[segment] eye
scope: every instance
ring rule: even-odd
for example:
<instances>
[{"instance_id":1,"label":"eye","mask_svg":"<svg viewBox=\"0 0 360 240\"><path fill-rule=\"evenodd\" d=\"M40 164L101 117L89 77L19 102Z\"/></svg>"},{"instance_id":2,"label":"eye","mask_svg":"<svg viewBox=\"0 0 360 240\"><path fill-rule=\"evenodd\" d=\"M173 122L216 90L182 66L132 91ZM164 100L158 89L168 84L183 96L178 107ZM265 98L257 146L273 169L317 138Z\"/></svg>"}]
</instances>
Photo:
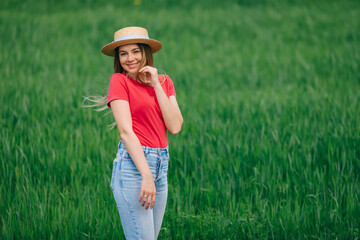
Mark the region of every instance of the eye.
<instances>
[{"instance_id":1,"label":"eye","mask_svg":"<svg viewBox=\"0 0 360 240\"><path fill-rule=\"evenodd\" d=\"M120 56L125 56L127 54L125 53L120 53Z\"/></svg>"}]
</instances>

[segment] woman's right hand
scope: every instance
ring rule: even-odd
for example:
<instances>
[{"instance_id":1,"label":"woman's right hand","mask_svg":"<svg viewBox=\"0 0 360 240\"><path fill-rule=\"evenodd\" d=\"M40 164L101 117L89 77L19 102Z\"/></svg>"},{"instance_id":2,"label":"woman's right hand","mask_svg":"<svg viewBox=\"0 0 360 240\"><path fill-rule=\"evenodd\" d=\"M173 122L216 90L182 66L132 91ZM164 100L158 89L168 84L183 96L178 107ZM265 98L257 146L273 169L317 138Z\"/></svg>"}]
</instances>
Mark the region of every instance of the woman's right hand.
<instances>
[{"instance_id":1,"label":"woman's right hand","mask_svg":"<svg viewBox=\"0 0 360 240\"><path fill-rule=\"evenodd\" d=\"M150 205L150 209L153 209L156 199L156 190L155 185L152 174L149 175L151 176L146 176L142 178L141 189L139 199L139 203L140 201L142 206L144 206L145 204L145 207L146 211L149 207Z\"/></svg>"},{"instance_id":2,"label":"woman's right hand","mask_svg":"<svg viewBox=\"0 0 360 240\"><path fill-rule=\"evenodd\" d=\"M132 124L132 119L131 115L129 102L124 100L118 99L110 102L111 109L113 113L116 123L118 127L121 138L125 145L125 146L142 177L141 189L139 198L139 202L142 202L142 206L145 206L145 209L151 208L151 210L154 206L156 198L156 190L154 180L150 169L148 165L142 148L140 142L137 137L133 131Z\"/></svg>"}]
</instances>

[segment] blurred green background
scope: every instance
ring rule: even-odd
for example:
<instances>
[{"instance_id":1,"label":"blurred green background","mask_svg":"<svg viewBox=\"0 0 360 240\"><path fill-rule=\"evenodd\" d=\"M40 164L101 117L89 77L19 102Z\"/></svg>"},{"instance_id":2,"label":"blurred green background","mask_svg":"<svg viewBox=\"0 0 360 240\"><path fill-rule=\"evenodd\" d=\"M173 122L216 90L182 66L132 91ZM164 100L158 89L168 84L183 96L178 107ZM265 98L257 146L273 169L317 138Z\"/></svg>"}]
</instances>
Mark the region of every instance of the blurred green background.
<instances>
[{"instance_id":1,"label":"blurred green background","mask_svg":"<svg viewBox=\"0 0 360 240\"><path fill-rule=\"evenodd\" d=\"M106 95L109 81L113 70L112 59L100 53L101 47L111 41L116 30L126 26L141 26L147 28L151 37L163 42L163 49L154 55L155 66L174 80L178 100L184 119L183 131L177 136L169 135L170 146L169 193L167 208L159 239L359 239L360 189L360 38L360 1L335 1L258 0L148 1L71 1L39 0L35 1L5 0L0 2L0 97L3 104L0 108L0 187L1 191L0 212L0 235L2 239L113 239L124 238L119 217L110 187L111 170L119 139L118 130L108 128L113 121L112 114L105 115L82 107L83 96Z\"/></svg>"}]
</instances>

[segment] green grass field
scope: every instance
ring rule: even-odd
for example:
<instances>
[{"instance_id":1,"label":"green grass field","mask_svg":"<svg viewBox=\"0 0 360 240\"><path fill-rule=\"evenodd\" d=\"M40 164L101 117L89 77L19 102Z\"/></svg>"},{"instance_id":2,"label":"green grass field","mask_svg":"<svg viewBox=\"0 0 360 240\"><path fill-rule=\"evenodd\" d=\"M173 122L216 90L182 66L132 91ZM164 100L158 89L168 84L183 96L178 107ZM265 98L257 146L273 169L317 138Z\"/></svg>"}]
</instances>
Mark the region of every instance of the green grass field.
<instances>
[{"instance_id":1,"label":"green grass field","mask_svg":"<svg viewBox=\"0 0 360 240\"><path fill-rule=\"evenodd\" d=\"M112 59L101 54L101 47L112 40L114 31L125 26L137 25L148 28L151 37L163 42L163 49L154 55L156 67L170 76L174 82L184 119L183 131L177 136L170 136L169 197L163 224L159 239L360 239L360 1L276 1L224 0L219 7L216 0L202 1L123 1L118 3L90 0L78 1L13 1L7 0L0 3L0 147L0 239L111 239L124 238L119 217L110 187L111 170L119 139L118 130L108 128L113 121L111 114L105 115L82 107L83 96L98 94L105 96L112 71Z\"/></svg>"}]
</instances>

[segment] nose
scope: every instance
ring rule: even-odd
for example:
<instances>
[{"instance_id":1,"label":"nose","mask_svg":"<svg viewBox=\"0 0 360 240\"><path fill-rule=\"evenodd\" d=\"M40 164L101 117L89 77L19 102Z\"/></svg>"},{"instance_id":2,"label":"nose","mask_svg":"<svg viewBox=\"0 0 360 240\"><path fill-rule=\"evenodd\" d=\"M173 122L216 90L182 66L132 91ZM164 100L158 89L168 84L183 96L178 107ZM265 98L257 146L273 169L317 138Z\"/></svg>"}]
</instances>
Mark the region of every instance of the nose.
<instances>
[{"instance_id":1,"label":"nose","mask_svg":"<svg viewBox=\"0 0 360 240\"><path fill-rule=\"evenodd\" d=\"M129 63L130 62L134 60L134 55L131 53L129 53L128 58Z\"/></svg>"}]
</instances>

